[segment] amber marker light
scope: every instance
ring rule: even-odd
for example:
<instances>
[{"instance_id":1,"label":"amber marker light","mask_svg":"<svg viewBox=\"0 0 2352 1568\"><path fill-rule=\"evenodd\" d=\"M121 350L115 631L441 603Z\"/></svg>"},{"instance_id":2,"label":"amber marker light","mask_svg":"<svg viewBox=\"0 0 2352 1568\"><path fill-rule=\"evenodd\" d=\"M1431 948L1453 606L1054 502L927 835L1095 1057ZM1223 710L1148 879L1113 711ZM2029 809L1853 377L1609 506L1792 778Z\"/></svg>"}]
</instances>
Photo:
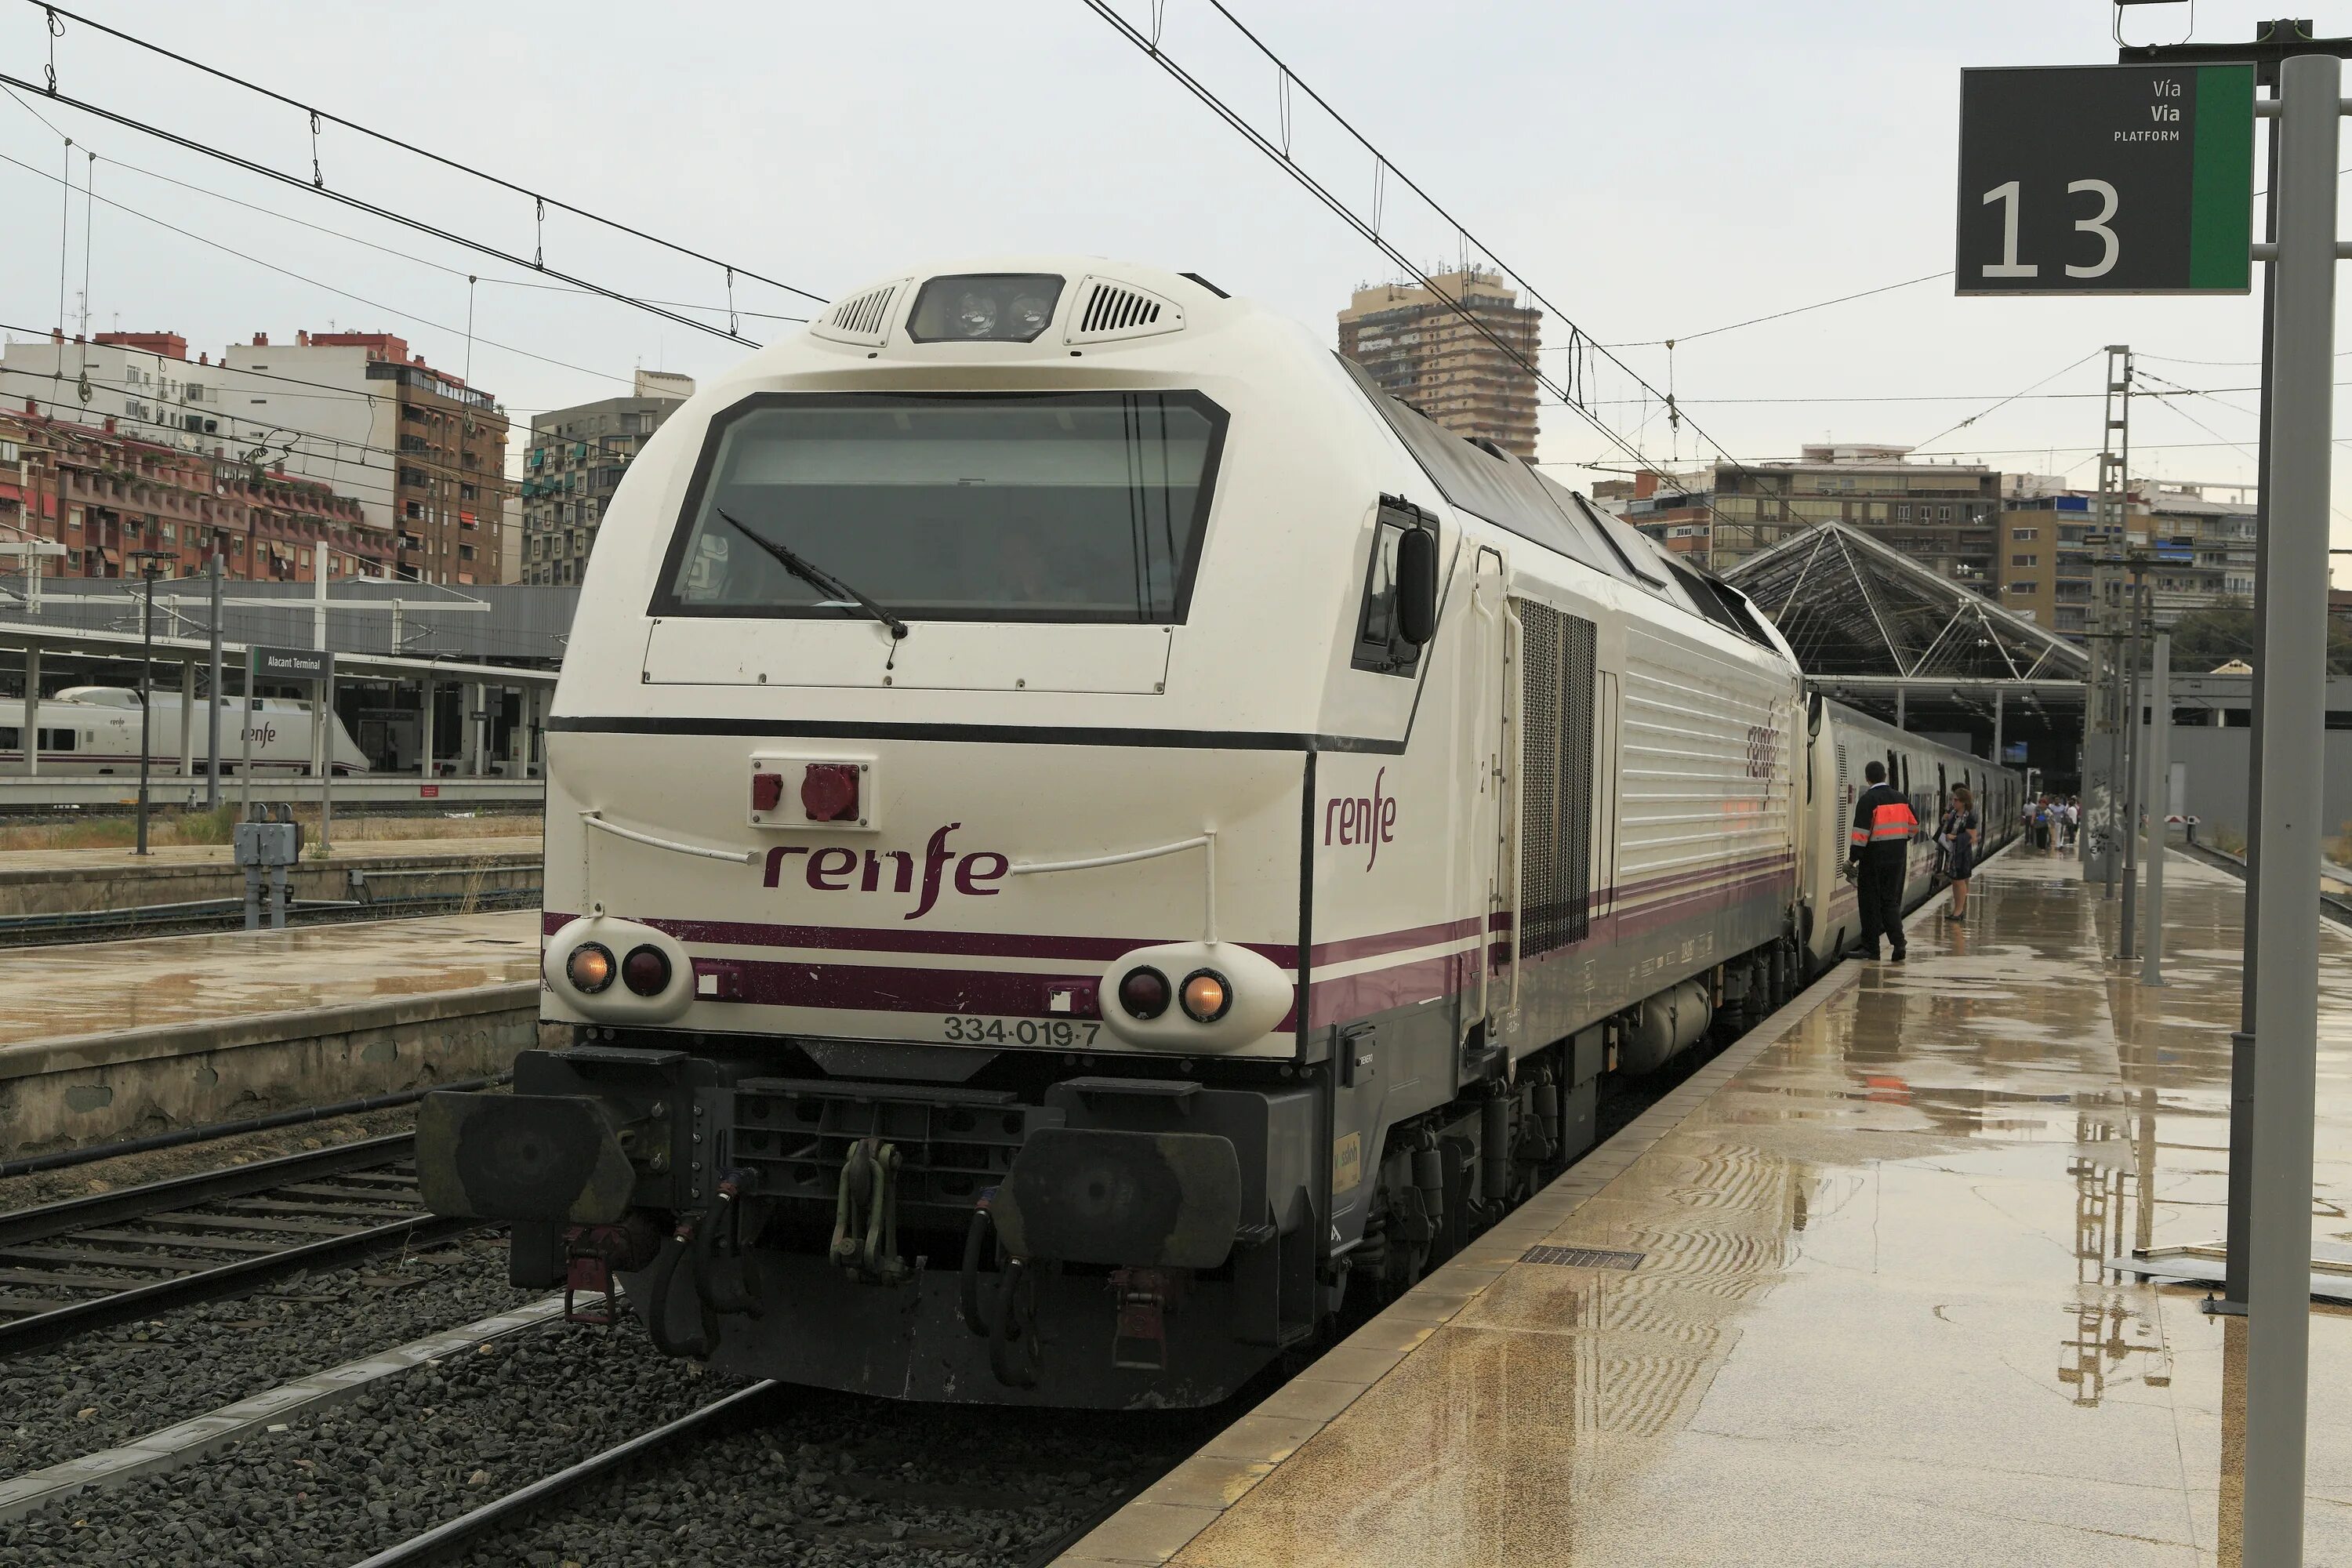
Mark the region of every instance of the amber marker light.
<instances>
[{"instance_id":1,"label":"amber marker light","mask_svg":"<svg viewBox=\"0 0 2352 1568\"><path fill-rule=\"evenodd\" d=\"M1181 990L1181 1000L1184 1012L1194 1021L1204 1024L1213 1022L1223 1016L1231 1005L1230 986L1224 977L1213 971L1204 969L1195 972L1185 979Z\"/></svg>"},{"instance_id":2,"label":"amber marker light","mask_svg":"<svg viewBox=\"0 0 2352 1568\"><path fill-rule=\"evenodd\" d=\"M615 964L611 951L600 943L591 942L583 943L572 951L566 962L567 977L575 989L583 994L593 994L607 989L614 977Z\"/></svg>"}]
</instances>

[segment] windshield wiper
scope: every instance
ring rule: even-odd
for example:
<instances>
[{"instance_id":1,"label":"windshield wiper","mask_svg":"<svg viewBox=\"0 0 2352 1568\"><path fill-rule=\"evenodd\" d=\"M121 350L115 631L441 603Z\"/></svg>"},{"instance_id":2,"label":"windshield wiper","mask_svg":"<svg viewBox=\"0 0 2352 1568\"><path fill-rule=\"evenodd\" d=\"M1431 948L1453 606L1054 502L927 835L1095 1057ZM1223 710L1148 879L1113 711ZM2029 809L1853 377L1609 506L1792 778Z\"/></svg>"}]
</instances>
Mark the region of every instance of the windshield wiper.
<instances>
[{"instance_id":1,"label":"windshield wiper","mask_svg":"<svg viewBox=\"0 0 2352 1568\"><path fill-rule=\"evenodd\" d=\"M874 600L806 560L788 547L761 534L720 509L714 509L724 521L771 555L788 571L816 589L850 602L888 629L895 642L909 635L907 624Z\"/></svg>"}]
</instances>

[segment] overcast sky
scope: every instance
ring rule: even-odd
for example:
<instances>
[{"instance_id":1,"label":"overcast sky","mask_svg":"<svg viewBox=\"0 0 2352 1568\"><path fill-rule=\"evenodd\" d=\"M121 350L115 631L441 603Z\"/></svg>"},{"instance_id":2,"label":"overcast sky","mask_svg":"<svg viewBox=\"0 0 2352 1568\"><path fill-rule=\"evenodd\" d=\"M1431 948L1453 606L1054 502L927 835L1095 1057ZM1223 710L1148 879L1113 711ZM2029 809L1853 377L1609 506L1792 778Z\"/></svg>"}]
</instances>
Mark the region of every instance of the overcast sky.
<instances>
[{"instance_id":1,"label":"overcast sky","mask_svg":"<svg viewBox=\"0 0 2352 1568\"><path fill-rule=\"evenodd\" d=\"M1196 271L1329 332L1352 287L1391 275L1391 264L1078 0L629 5L79 0L91 17L564 200L828 299L919 260L1007 250L1071 249ZM2113 61L2112 9L2101 0L1832 0L1427 5L1227 0L1276 53L1591 337L1607 343L1677 338L1950 267L1960 68ZM488 387L517 416L612 394L638 364L707 374L744 353L740 346L606 300L527 287L533 274L33 96L33 108L78 142L63 264L68 324L78 325L85 265L92 329L173 329L199 350L305 327L399 331L437 365ZM2135 403L2136 469L2169 479L2251 479L2259 310L2252 299L1958 300L1945 277L1775 322L1622 354L1739 458L1780 458L1822 438L1902 443L2092 483L2103 344L2130 342L2148 374L2214 395ZM723 272L553 214L538 225L530 201L328 128L317 146L327 184L614 288L695 306L726 303ZM69 22L54 46L60 90L310 179L313 146L306 118ZM44 332L58 317L62 148L32 112L0 99L1 324ZM1202 0L1164 0L1163 48L1271 133L1279 125L1276 75ZM1373 165L1293 93L1292 145L1326 185L1369 214ZM1618 434L1658 460L1705 451L1621 378L1599 387ZM52 49L37 6L0 0L0 71L38 83ZM1417 259L1453 262L1460 244L1388 181L1381 226ZM1547 460L1624 462L1622 451L1565 408L1543 410ZM2200 39L2242 39L2271 0L2199 0ZM2189 5L2133 6L2131 41L2179 38ZM738 278L740 310L797 316L806 300ZM2311 6L2324 33L2352 32L2352 3ZM95 221L85 247L84 147L97 152ZM793 324L745 313L745 334L770 341ZM2031 397L1949 427L2054 374ZM1148 29L1152 0L1115 0Z\"/></svg>"}]
</instances>

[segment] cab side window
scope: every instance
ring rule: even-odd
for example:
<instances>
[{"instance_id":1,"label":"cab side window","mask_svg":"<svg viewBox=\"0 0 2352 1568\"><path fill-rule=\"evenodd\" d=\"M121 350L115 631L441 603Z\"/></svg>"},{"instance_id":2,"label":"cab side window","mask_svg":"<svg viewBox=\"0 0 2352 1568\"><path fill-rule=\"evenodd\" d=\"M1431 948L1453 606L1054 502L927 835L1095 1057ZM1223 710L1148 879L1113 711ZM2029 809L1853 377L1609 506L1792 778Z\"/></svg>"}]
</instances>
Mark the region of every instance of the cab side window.
<instances>
[{"instance_id":1,"label":"cab side window","mask_svg":"<svg viewBox=\"0 0 2352 1568\"><path fill-rule=\"evenodd\" d=\"M1422 649L1405 637L1398 614L1397 566L1400 543L1408 530L1425 527L1434 531L1435 520L1420 507L1383 495L1368 566L1351 666L1358 669L1410 677L1416 672Z\"/></svg>"}]
</instances>

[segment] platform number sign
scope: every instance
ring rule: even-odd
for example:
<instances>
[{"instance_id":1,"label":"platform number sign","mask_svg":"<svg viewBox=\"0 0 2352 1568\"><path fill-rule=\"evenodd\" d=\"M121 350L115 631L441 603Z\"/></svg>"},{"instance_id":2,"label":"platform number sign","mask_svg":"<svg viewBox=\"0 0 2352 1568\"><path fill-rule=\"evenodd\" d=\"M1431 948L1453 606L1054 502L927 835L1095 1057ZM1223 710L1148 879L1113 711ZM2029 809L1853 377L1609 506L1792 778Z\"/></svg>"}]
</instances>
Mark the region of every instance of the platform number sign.
<instances>
[{"instance_id":1,"label":"platform number sign","mask_svg":"<svg viewBox=\"0 0 2352 1568\"><path fill-rule=\"evenodd\" d=\"M1962 75L1956 290L1959 295L2244 293L2251 289L2254 68L2250 65L1968 69Z\"/></svg>"}]
</instances>

